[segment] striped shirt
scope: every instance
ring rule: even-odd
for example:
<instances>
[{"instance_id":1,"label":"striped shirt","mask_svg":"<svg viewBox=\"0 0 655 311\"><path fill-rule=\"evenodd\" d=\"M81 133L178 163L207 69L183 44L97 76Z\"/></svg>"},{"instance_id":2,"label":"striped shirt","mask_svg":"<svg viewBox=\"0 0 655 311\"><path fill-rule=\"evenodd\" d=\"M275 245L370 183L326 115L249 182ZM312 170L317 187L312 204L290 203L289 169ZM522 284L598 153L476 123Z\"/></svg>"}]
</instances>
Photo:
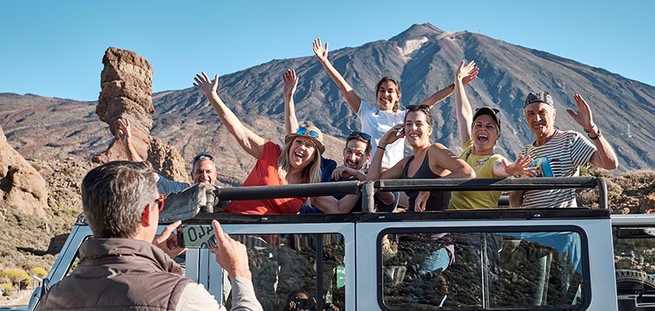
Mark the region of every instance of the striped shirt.
<instances>
[{"instance_id":1,"label":"striped shirt","mask_svg":"<svg viewBox=\"0 0 655 311\"><path fill-rule=\"evenodd\" d=\"M579 133L574 131L565 131L555 130L553 137L547 142L540 146L528 145L524 147L521 153L529 155L533 159L533 163L549 163L552 170L552 177L570 177L579 175L579 167L589 162L596 148L593 144ZM551 190L537 190L525 191L523 199L523 208L558 208L577 207L574 189L553 189ZM542 171L548 171L547 168ZM547 172L545 175L550 176Z\"/></svg>"}]
</instances>

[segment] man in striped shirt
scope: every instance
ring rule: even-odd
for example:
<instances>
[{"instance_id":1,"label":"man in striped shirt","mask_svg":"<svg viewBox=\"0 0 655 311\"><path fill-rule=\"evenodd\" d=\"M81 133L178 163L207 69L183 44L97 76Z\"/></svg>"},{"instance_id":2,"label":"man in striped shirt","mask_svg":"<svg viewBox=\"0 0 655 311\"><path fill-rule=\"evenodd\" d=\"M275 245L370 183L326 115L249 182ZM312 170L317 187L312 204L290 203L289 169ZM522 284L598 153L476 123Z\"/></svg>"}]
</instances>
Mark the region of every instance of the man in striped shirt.
<instances>
[{"instance_id":1,"label":"man in striped shirt","mask_svg":"<svg viewBox=\"0 0 655 311\"><path fill-rule=\"evenodd\" d=\"M612 148L603 136L593 120L591 109L585 100L578 93L574 97L577 107L577 111L566 109L569 114L586 132L588 139L576 131L562 131L555 128L555 120L556 112L551 95L547 92L529 93L524 104L524 113L527 123L535 138L533 143L524 147L522 153L528 155L532 158L536 176L551 177L565 177L578 176L580 166L590 163L594 166L610 170L618 168L618 160ZM558 208L577 207L574 189L554 189L552 190L517 191L511 193L510 198L512 207L537 208Z\"/></svg>"}]
</instances>

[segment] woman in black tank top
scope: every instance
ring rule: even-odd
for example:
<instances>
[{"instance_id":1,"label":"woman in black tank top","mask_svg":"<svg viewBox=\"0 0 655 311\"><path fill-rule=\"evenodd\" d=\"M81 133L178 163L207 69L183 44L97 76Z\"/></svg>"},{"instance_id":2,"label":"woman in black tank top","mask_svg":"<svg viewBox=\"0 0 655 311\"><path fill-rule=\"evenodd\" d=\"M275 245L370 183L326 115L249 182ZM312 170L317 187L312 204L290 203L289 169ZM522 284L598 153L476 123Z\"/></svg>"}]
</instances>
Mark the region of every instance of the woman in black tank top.
<instances>
[{"instance_id":1,"label":"woman in black tank top","mask_svg":"<svg viewBox=\"0 0 655 311\"><path fill-rule=\"evenodd\" d=\"M408 106L404 124L400 124L393 127L380 139L377 150L371 164L367 176L369 180L388 179L440 178L444 177L457 178L474 178L475 174L470 166L464 161L460 159L441 144L431 143L430 139L432 131L432 118L428 106ZM426 192L409 191L405 193L410 197L409 210L413 210L418 212L426 210L444 210L448 207L449 193L440 191ZM404 136L406 141L410 145L414 154L405 158L386 171L381 172L381 162L385 146Z\"/></svg>"}]
</instances>

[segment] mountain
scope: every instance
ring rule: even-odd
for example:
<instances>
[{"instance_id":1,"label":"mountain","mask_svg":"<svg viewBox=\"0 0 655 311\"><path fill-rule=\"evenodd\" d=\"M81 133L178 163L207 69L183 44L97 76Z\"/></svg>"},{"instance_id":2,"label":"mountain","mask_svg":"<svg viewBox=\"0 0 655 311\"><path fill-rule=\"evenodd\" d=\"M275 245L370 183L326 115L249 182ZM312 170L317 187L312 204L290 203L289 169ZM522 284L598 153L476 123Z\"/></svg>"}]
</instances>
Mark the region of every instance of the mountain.
<instances>
[{"instance_id":1,"label":"mountain","mask_svg":"<svg viewBox=\"0 0 655 311\"><path fill-rule=\"evenodd\" d=\"M365 101L375 102L373 86L384 75L400 79L403 105L416 103L437 90L450 84L457 64L461 59L475 60L480 68L480 76L466 88L473 106L489 105L500 109L503 122L502 136L499 142L500 151L513 157L520 147L533 139L522 115L522 102L530 90L546 90L552 94L558 111L556 124L560 129L582 130L563 110L575 107L572 95L579 92L591 105L595 120L617 152L622 170L655 167L655 138L649 127L655 116L655 87L545 52L516 45L471 32L446 32L430 24L414 25L392 38L368 43L361 46L330 51L330 59ZM358 122L343 100L336 87L313 56L276 60L220 77L220 94L228 105L248 124L265 137L279 139L282 128L283 110L281 95L283 70L294 67L301 78L295 99L299 120L311 120L331 136L343 137L358 126ZM105 124L98 121L94 111L94 102L82 102L30 95L0 94L0 123L13 146L25 156L38 158L73 155L85 157L106 147L110 138ZM228 134L198 89L188 88L157 93L153 97L156 109L153 135L177 146L187 160L199 151L210 151L219 156L223 172L242 178L255 161L244 154ZM450 99L433 108L435 123L434 139L455 149L459 147L451 102L455 99ZM342 142L330 136L329 155L338 159ZM311 42L307 42L307 52L311 54ZM214 74L209 64L207 70Z\"/></svg>"}]
</instances>

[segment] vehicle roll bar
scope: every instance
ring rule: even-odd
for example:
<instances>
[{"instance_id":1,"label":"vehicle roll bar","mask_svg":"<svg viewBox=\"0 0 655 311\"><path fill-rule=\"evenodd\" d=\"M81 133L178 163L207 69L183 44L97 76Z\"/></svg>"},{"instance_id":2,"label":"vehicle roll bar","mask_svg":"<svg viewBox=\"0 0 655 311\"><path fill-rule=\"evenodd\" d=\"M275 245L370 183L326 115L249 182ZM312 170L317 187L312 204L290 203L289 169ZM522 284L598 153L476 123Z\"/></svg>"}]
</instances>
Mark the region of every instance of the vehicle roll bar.
<instances>
[{"instance_id":1,"label":"vehicle roll bar","mask_svg":"<svg viewBox=\"0 0 655 311\"><path fill-rule=\"evenodd\" d=\"M572 188L576 189L585 188L598 188L600 208L607 209L607 187L605 182L602 178L594 177L544 177L542 178L469 179L456 178L432 179L385 179L373 182L348 181L340 182L331 182L308 184L298 184L274 186L262 186L242 187L220 188L215 191L220 200L245 200L296 197L330 196L337 194L344 195L362 193L362 212L374 212L373 194L377 191L500 191L525 190L540 190Z\"/></svg>"}]
</instances>

